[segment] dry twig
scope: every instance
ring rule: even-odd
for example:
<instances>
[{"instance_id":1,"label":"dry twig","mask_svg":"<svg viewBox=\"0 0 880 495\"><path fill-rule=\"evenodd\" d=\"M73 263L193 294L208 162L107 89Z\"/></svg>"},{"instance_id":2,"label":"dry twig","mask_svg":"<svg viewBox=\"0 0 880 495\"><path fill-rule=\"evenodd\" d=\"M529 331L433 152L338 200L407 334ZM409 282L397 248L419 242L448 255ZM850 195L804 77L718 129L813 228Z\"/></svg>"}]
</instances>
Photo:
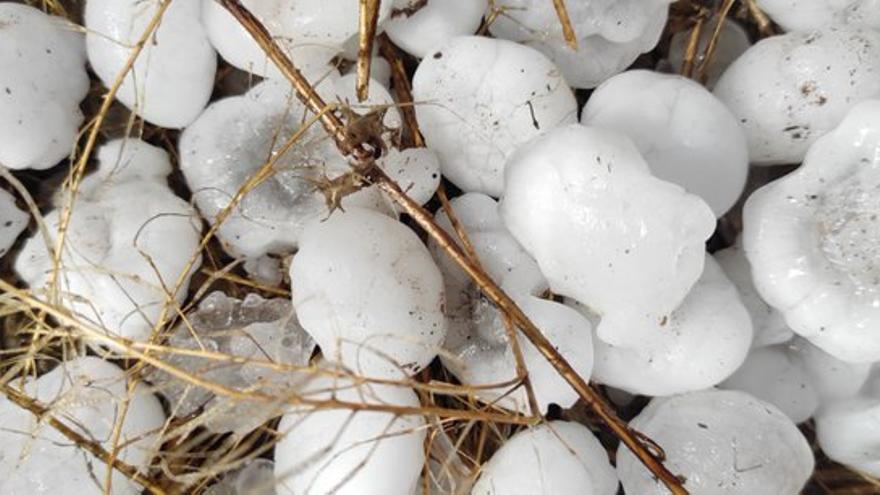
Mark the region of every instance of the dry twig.
<instances>
[{"instance_id":1,"label":"dry twig","mask_svg":"<svg viewBox=\"0 0 880 495\"><path fill-rule=\"evenodd\" d=\"M366 100L368 96L369 84L373 47L377 26L381 0L359 0L359 32L358 37L359 45L357 65L357 80L356 89L358 100L362 101Z\"/></svg>"}]
</instances>

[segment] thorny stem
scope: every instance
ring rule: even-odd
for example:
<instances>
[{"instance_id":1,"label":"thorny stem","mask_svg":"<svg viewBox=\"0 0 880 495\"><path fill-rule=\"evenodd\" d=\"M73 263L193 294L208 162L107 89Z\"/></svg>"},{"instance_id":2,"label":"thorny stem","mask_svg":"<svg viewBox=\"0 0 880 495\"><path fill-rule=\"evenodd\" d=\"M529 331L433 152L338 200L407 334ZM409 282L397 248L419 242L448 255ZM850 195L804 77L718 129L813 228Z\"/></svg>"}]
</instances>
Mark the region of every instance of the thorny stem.
<instances>
[{"instance_id":1,"label":"thorny stem","mask_svg":"<svg viewBox=\"0 0 880 495\"><path fill-rule=\"evenodd\" d=\"M571 22L565 2L565 0L553 0L554 7L563 30L563 36L569 46L572 50L578 50L578 43L576 35Z\"/></svg>"},{"instance_id":2,"label":"thorny stem","mask_svg":"<svg viewBox=\"0 0 880 495\"><path fill-rule=\"evenodd\" d=\"M357 78L356 91L358 100L363 101L368 98L369 84L372 55L380 8L381 0L359 0L359 33L358 35L359 45L357 65Z\"/></svg>"},{"instance_id":3,"label":"thorny stem","mask_svg":"<svg viewBox=\"0 0 880 495\"><path fill-rule=\"evenodd\" d=\"M343 123L334 115L327 113L322 121L327 132L335 138L340 150L346 155L350 155L355 159L354 170L366 177L403 208L475 282L498 308L510 316L528 339L596 414L651 472L675 495L688 494L680 479L668 470L655 453L651 452L628 425L622 421L604 401L571 366L516 304L478 265L474 264L449 234L435 223L430 213L406 195L404 191L375 164L371 151L361 146L356 146L348 141ZM306 106L316 112L327 106L322 99L273 40L261 23L237 0L218 0L244 27L289 80Z\"/></svg>"}]
</instances>

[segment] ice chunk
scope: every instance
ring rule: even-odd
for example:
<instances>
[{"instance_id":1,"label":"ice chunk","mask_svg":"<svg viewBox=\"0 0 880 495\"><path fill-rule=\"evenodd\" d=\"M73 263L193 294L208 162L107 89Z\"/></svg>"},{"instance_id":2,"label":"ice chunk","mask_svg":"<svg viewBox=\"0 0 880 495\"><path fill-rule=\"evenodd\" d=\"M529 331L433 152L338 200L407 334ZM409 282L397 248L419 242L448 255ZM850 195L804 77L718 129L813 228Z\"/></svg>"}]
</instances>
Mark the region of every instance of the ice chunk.
<instances>
[{"instance_id":1,"label":"ice chunk","mask_svg":"<svg viewBox=\"0 0 880 495\"><path fill-rule=\"evenodd\" d=\"M85 53L84 38L71 23L61 18L47 15L32 7L12 2L2 2L0 6L0 65L3 69L0 73L0 165L13 169L35 168L44 169L52 166L71 153L83 117L78 103L88 94L89 80L85 68Z\"/></svg>"},{"instance_id":2,"label":"ice chunk","mask_svg":"<svg viewBox=\"0 0 880 495\"><path fill-rule=\"evenodd\" d=\"M422 60L413 78L413 92L419 124L428 146L439 154L443 175L466 192L480 192L495 196L502 193L505 162L516 148L533 137L562 124L576 121L576 104L573 94L556 66L539 51L507 41L475 36L460 36L433 48L434 52Z\"/></svg>"},{"instance_id":3,"label":"ice chunk","mask_svg":"<svg viewBox=\"0 0 880 495\"><path fill-rule=\"evenodd\" d=\"M442 0L395 0L389 19L384 24L385 32L394 43L407 52L419 58L423 58L429 55L432 49L453 37L474 34L477 30L487 9L486 0L468 0L458 1L452 8Z\"/></svg>"},{"instance_id":4,"label":"ice chunk","mask_svg":"<svg viewBox=\"0 0 880 495\"><path fill-rule=\"evenodd\" d=\"M862 25L869 28L880 29L880 3L876 0L757 0L757 5L774 21L788 31L821 29L831 24L841 24Z\"/></svg>"}]
</instances>

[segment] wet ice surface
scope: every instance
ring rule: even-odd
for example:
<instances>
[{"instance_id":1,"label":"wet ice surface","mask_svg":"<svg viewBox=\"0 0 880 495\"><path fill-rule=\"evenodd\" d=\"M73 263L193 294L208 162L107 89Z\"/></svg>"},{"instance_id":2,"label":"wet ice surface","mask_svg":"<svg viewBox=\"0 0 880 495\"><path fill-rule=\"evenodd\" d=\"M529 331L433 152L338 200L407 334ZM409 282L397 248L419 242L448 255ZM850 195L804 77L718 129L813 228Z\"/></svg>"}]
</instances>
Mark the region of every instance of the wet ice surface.
<instances>
[{"instance_id":1,"label":"wet ice surface","mask_svg":"<svg viewBox=\"0 0 880 495\"><path fill-rule=\"evenodd\" d=\"M278 403L250 401L216 395L208 390L158 371L150 378L157 390L168 399L173 416L184 417L202 411L202 416L193 426L202 425L215 432L233 432L242 436L284 411L281 401L286 395L292 393L305 375L289 368L308 365L315 344L299 324L290 301L286 299L265 299L255 294L249 294L242 300L229 297L218 291L208 295L188 317L191 329L185 324L178 326L168 339L167 345L179 349L217 353L252 362L230 363L215 359L177 354L171 354L164 360L169 364L209 381L232 388L243 389L280 398ZM289 369L273 369L270 364L287 365Z\"/></svg>"}]
</instances>

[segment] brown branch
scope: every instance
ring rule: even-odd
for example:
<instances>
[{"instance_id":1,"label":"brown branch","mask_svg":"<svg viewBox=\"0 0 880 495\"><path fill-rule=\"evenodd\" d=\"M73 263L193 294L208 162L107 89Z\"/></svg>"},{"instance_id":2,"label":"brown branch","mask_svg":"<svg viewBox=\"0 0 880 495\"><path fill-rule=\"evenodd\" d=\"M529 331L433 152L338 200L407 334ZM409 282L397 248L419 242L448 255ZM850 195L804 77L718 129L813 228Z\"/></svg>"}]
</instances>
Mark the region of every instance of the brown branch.
<instances>
[{"instance_id":1,"label":"brown branch","mask_svg":"<svg viewBox=\"0 0 880 495\"><path fill-rule=\"evenodd\" d=\"M358 35L359 45L357 65L357 80L356 89L358 101L365 101L368 97L370 73L373 47L377 26L381 0L359 0L359 33Z\"/></svg>"},{"instance_id":2,"label":"brown branch","mask_svg":"<svg viewBox=\"0 0 880 495\"><path fill-rule=\"evenodd\" d=\"M777 34L772 23L765 13L760 9L755 0L744 0L749 13L755 21L758 27L759 32L762 37L768 37Z\"/></svg>"},{"instance_id":3,"label":"brown branch","mask_svg":"<svg viewBox=\"0 0 880 495\"><path fill-rule=\"evenodd\" d=\"M424 147L425 143L419 129L414 109L410 83L407 77L404 65L398 50L385 33L378 37L380 54L387 60L391 68L391 74L393 87L397 101L400 105L399 109L402 114L407 132L402 132L401 139L402 148L417 147Z\"/></svg>"},{"instance_id":4,"label":"brown branch","mask_svg":"<svg viewBox=\"0 0 880 495\"><path fill-rule=\"evenodd\" d=\"M571 49L576 51L578 48L578 41L569 16L567 8L565 4L565 0L553 0L554 7L562 27L564 38Z\"/></svg>"},{"instance_id":5,"label":"brown branch","mask_svg":"<svg viewBox=\"0 0 880 495\"><path fill-rule=\"evenodd\" d=\"M735 0L725 0L721 6L717 15L717 21L713 32L704 52L702 60L698 68L698 78L701 83L705 84L708 78L708 69L713 59L724 23L733 5Z\"/></svg>"}]
</instances>

